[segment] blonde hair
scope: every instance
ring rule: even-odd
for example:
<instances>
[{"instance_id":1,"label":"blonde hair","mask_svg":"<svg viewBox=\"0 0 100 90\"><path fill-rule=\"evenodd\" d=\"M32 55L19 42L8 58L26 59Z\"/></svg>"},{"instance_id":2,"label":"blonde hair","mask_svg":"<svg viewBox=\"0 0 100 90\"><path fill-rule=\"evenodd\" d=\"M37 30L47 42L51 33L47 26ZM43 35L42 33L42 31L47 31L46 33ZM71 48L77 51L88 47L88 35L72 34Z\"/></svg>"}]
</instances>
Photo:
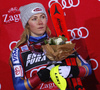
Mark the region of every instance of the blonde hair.
<instances>
[{"instance_id":1,"label":"blonde hair","mask_svg":"<svg viewBox=\"0 0 100 90\"><path fill-rule=\"evenodd\" d=\"M20 40L15 47L17 47L27 42L28 37L29 39L30 32L28 24L27 24L24 31L23 32L21 36L21 39ZM49 37L51 34L51 32L48 26L46 28L46 32L48 35Z\"/></svg>"},{"instance_id":2,"label":"blonde hair","mask_svg":"<svg viewBox=\"0 0 100 90\"><path fill-rule=\"evenodd\" d=\"M27 42L28 37L29 39L30 31L29 26L30 25L26 24L25 29L22 34L21 37L20 41L19 41L13 49L12 51L19 46ZM51 31L47 25L46 29L46 33L48 34L49 37L51 35ZM11 51L10 58L12 53Z\"/></svg>"}]
</instances>

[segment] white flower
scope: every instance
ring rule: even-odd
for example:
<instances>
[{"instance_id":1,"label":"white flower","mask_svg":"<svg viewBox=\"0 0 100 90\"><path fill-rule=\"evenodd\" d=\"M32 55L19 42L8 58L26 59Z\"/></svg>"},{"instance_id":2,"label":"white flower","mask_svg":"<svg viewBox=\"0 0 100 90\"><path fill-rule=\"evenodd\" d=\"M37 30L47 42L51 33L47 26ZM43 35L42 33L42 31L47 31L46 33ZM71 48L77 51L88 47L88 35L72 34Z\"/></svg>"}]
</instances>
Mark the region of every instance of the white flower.
<instances>
[{"instance_id":1,"label":"white flower","mask_svg":"<svg viewBox=\"0 0 100 90\"><path fill-rule=\"evenodd\" d=\"M51 41L51 38L49 38L48 42L50 45Z\"/></svg>"},{"instance_id":2,"label":"white flower","mask_svg":"<svg viewBox=\"0 0 100 90\"><path fill-rule=\"evenodd\" d=\"M58 46L63 40L61 38L57 38L56 40L55 38L55 42Z\"/></svg>"},{"instance_id":3,"label":"white flower","mask_svg":"<svg viewBox=\"0 0 100 90\"><path fill-rule=\"evenodd\" d=\"M68 43L73 44L71 43L73 42L69 41L64 42L67 44Z\"/></svg>"}]
</instances>

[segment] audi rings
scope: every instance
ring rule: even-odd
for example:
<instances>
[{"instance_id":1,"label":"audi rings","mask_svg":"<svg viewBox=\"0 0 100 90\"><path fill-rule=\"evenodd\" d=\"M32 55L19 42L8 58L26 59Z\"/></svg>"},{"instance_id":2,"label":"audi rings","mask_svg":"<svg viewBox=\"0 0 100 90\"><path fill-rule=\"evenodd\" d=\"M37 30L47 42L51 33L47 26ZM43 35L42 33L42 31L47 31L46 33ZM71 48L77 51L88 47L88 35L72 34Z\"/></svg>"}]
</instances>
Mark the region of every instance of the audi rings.
<instances>
[{"instance_id":1,"label":"audi rings","mask_svg":"<svg viewBox=\"0 0 100 90\"><path fill-rule=\"evenodd\" d=\"M76 7L80 4L80 0L77 0L77 2L77 3L76 2L76 1L72 0L62 0L62 9L74 7ZM58 2L59 4L58 0L50 0L48 4L49 8L53 2ZM75 3L77 4L75 4L73 3Z\"/></svg>"},{"instance_id":2,"label":"audi rings","mask_svg":"<svg viewBox=\"0 0 100 90\"><path fill-rule=\"evenodd\" d=\"M12 46L13 44L17 44L19 41L20 40L16 41L12 41L9 45L9 48L11 52L12 50Z\"/></svg>"},{"instance_id":3,"label":"audi rings","mask_svg":"<svg viewBox=\"0 0 100 90\"><path fill-rule=\"evenodd\" d=\"M80 0L77 0L77 4L74 5L74 0L68 0L69 5L68 6L65 0L62 0L63 9L66 8L76 7L80 4Z\"/></svg>"},{"instance_id":4,"label":"audi rings","mask_svg":"<svg viewBox=\"0 0 100 90\"><path fill-rule=\"evenodd\" d=\"M90 58L91 63L96 64L94 65L96 66L91 69L96 70L98 68L98 64L97 60L96 60L92 58L91 60Z\"/></svg>"},{"instance_id":5,"label":"audi rings","mask_svg":"<svg viewBox=\"0 0 100 90\"><path fill-rule=\"evenodd\" d=\"M87 38L89 34L89 33L88 29L84 27L79 27L81 28L75 28L71 30L69 28L68 31L70 33L71 39L70 38L71 41L76 40L78 40L82 38Z\"/></svg>"}]
</instances>

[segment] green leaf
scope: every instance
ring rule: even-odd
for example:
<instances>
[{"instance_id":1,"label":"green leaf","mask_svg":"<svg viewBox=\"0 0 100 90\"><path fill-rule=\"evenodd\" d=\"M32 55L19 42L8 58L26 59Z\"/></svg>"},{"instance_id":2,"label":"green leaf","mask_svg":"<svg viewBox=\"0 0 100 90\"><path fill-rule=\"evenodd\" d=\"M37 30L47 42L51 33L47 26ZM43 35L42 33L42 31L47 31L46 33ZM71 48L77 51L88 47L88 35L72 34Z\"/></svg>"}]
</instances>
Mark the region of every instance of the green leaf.
<instances>
[{"instance_id":1,"label":"green leaf","mask_svg":"<svg viewBox=\"0 0 100 90\"><path fill-rule=\"evenodd\" d=\"M43 41L45 42L43 43L48 44L48 41L46 40Z\"/></svg>"},{"instance_id":2,"label":"green leaf","mask_svg":"<svg viewBox=\"0 0 100 90\"><path fill-rule=\"evenodd\" d=\"M50 45L56 45L55 41L53 41L55 40L51 38L51 41Z\"/></svg>"}]
</instances>

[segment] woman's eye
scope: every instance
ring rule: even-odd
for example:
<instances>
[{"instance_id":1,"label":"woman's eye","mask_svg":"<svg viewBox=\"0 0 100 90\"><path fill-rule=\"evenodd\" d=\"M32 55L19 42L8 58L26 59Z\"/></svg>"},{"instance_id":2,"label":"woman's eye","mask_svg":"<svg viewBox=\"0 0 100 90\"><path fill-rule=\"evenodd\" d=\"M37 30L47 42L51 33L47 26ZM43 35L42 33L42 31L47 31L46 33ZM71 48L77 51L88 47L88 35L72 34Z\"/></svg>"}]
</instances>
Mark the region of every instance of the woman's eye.
<instances>
[{"instance_id":1,"label":"woman's eye","mask_svg":"<svg viewBox=\"0 0 100 90\"><path fill-rule=\"evenodd\" d=\"M35 18L31 19L34 21L37 19Z\"/></svg>"},{"instance_id":2,"label":"woman's eye","mask_svg":"<svg viewBox=\"0 0 100 90\"><path fill-rule=\"evenodd\" d=\"M44 19L45 17L43 14L42 18Z\"/></svg>"}]
</instances>

